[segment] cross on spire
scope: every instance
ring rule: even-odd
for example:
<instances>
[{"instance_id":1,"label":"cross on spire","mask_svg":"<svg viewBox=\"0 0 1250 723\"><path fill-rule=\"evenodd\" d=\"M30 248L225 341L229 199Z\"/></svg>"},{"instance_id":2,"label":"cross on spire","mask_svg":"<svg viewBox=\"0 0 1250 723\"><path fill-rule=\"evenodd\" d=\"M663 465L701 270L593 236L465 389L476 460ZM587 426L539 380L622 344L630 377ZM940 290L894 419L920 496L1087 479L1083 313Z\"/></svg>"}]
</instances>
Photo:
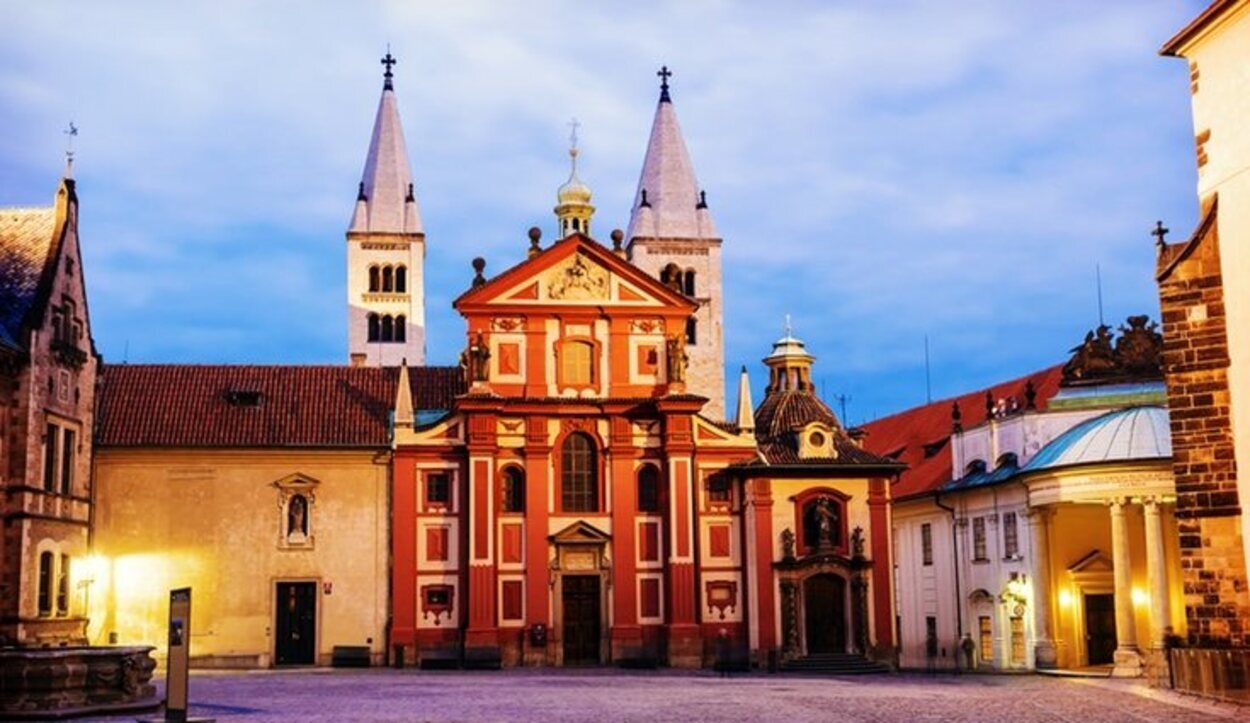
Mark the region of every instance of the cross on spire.
<instances>
[{"instance_id":1,"label":"cross on spire","mask_svg":"<svg viewBox=\"0 0 1250 723\"><path fill-rule=\"evenodd\" d=\"M384 74L384 90L393 90L393 73L392 68L398 61L392 55L388 43L386 56L379 61L386 67Z\"/></svg>"},{"instance_id":2,"label":"cross on spire","mask_svg":"<svg viewBox=\"0 0 1250 723\"><path fill-rule=\"evenodd\" d=\"M1155 228L1150 234L1156 237L1156 242L1159 247L1165 246L1165 236L1170 230L1164 227L1161 220L1158 220Z\"/></svg>"},{"instance_id":3,"label":"cross on spire","mask_svg":"<svg viewBox=\"0 0 1250 723\"><path fill-rule=\"evenodd\" d=\"M674 74L665 65L657 72L657 76L661 78L661 102L671 102L669 90L668 78Z\"/></svg>"},{"instance_id":4,"label":"cross on spire","mask_svg":"<svg viewBox=\"0 0 1250 723\"><path fill-rule=\"evenodd\" d=\"M792 324L791 315L787 313L784 318L784 336L788 338L792 336Z\"/></svg>"},{"instance_id":5,"label":"cross on spire","mask_svg":"<svg viewBox=\"0 0 1250 723\"><path fill-rule=\"evenodd\" d=\"M567 125L570 127L570 135L569 139L570 143L570 152L575 155L577 149L578 137L578 130L580 127L580 123L574 116Z\"/></svg>"},{"instance_id":6,"label":"cross on spire","mask_svg":"<svg viewBox=\"0 0 1250 723\"><path fill-rule=\"evenodd\" d=\"M67 129L62 132L68 137L66 151L65 150L67 177L72 168L74 153L74 139L78 134L78 129L74 123L70 120Z\"/></svg>"}]
</instances>

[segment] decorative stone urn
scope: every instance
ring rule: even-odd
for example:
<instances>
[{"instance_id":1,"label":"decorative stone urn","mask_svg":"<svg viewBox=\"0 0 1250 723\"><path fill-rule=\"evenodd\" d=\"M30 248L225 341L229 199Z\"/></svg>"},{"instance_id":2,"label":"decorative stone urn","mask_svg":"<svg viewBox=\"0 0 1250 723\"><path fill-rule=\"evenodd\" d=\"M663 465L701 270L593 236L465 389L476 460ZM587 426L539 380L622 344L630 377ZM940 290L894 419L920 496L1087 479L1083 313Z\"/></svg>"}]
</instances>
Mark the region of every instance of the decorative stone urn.
<instances>
[{"instance_id":1,"label":"decorative stone urn","mask_svg":"<svg viewBox=\"0 0 1250 723\"><path fill-rule=\"evenodd\" d=\"M155 662L151 657L152 646L78 646L51 648L0 648L0 719L43 718L154 708L161 703L155 698L156 689L151 683Z\"/></svg>"}]
</instances>

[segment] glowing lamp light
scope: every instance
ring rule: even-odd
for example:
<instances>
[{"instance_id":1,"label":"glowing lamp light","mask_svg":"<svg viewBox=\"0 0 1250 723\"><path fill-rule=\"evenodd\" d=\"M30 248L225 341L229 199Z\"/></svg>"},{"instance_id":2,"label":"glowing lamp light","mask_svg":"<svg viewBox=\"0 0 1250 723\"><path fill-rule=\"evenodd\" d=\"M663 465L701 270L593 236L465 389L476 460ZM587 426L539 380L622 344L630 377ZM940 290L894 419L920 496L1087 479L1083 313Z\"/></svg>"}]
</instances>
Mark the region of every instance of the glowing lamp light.
<instances>
[{"instance_id":1,"label":"glowing lamp light","mask_svg":"<svg viewBox=\"0 0 1250 723\"><path fill-rule=\"evenodd\" d=\"M1134 605L1143 606L1149 602L1150 598L1148 594L1139 588L1134 587L1131 591L1131 598Z\"/></svg>"},{"instance_id":2,"label":"glowing lamp light","mask_svg":"<svg viewBox=\"0 0 1250 723\"><path fill-rule=\"evenodd\" d=\"M1069 590L1063 589L1065 590L1060 590L1058 599L1061 606L1067 608L1071 607L1073 603L1073 595Z\"/></svg>"}]
</instances>

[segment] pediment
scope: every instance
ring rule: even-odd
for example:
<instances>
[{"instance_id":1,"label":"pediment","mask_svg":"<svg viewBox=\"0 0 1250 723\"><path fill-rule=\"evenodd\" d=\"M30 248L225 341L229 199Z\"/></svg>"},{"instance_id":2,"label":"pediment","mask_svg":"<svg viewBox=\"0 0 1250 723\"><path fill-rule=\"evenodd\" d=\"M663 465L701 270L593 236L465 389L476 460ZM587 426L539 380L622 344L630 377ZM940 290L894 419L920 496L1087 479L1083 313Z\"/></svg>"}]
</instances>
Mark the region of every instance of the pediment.
<instances>
[{"instance_id":1,"label":"pediment","mask_svg":"<svg viewBox=\"0 0 1250 723\"><path fill-rule=\"evenodd\" d=\"M294 490L296 491L316 488L321 483L317 479L301 473L294 473L274 481L272 485L284 490Z\"/></svg>"},{"instance_id":2,"label":"pediment","mask_svg":"<svg viewBox=\"0 0 1250 723\"><path fill-rule=\"evenodd\" d=\"M611 536L587 522L579 520L549 537L549 541L556 544L604 544L610 541Z\"/></svg>"},{"instance_id":3,"label":"pediment","mask_svg":"<svg viewBox=\"0 0 1250 723\"><path fill-rule=\"evenodd\" d=\"M1070 573L1091 573L1112 572L1114 568L1112 561L1099 550L1094 549L1067 568Z\"/></svg>"},{"instance_id":4,"label":"pediment","mask_svg":"<svg viewBox=\"0 0 1250 723\"><path fill-rule=\"evenodd\" d=\"M617 306L659 309L677 304L694 308L694 302L668 288L630 263L585 236L573 235L465 293L454 303L458 309L467 306Z\"/></svg>"}]
</instances>

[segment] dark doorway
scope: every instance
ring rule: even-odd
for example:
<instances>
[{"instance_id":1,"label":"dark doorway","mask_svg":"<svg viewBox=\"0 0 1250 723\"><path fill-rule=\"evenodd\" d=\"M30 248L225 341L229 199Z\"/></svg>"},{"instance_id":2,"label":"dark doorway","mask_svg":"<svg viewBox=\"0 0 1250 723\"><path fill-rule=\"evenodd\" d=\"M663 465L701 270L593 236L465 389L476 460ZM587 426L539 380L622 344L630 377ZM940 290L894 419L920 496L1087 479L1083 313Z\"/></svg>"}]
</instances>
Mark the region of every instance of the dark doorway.
<instances>
[{"instance_id":1,"label":"dark doorway","mask_svg":"<svg viewBox=\"0 0 1250 723\"><path fill-rule=\"evenodd\" d=\"M1117 643L1114 598L1113 594L1086 594L1084 600L1088 665L1112 664Z\"/></svg>"},{"instance_id":2,"label":"dark doorway","mask_svg":"<svg viewBox=\"0 0 1250 723\"><path fill-rule=\"evenodd\" d=\"M596 575L563 576L562 582L563 638L564 661L566 665L599 664L600 624L600 578Z\"/></svg>"},{"instance_id":3,"label":"dark doorway","mask_svg":"<svg viewBox=\"0 0 1250 723\"><path fill-rule=\"evenodd\" d=\"M839 576L830 574L821 574L807 578L804 582L804 601L807 654L841 653L846 651L845 580Z\"/></svg>"},{"instance_id":4,"label":"dark doorway","mask_svg":"<svg viewBox=\"0 0 1250 723\"><path fill-rule=\"evenodd\" d=\"M316 582L278 582L276 588L275 665L312 665L316 663Z\"/></svg>"}]
</instances>

